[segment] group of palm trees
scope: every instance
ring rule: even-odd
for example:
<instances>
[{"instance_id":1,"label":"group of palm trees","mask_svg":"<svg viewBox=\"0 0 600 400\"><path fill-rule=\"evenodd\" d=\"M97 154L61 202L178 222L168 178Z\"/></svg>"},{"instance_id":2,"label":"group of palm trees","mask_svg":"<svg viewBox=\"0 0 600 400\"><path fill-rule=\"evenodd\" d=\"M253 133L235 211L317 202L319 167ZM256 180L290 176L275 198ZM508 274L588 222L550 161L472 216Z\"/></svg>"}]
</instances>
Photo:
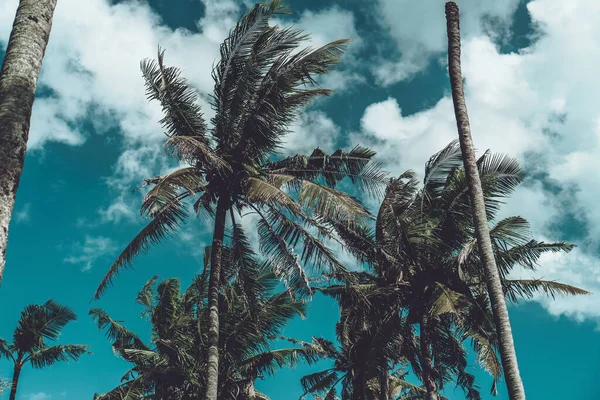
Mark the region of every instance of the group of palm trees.
<instances>
[{"instance_id":1,"label":"group of palm trees","mask_svg":"<svg viewBox=\"0 0 600 400\"><path fill-rule=\"evenodd\" d=\"M550 294L587 294L584 290L554 281L511 279L510 272L517 266L534 271L543 252L570 252L573 244L541 242L531 238L527 220L517 216L496 220L501 203L525 179L516 159L488 152L475 158L462 86L458 9L452 1L446 5L449 43L449 66L459 137L427 161L422 186L410 170L392 179L373 160L375 153L361 146L328 154L317 147L310 155L277 157L288 126L314 98L332 93L314 84L339 62L347 40L339 40L315 49L299 47L307 37L301 30L270 25L271 17L290 12L280 0L255 5L241 18L221 46L221 58L213 72L215 82L212 104L215 114L208 125L197 102L197 94L176 68L167 66L160 48L157 59L140 63L148 99L160 102L165 117L160 121L167 134L165 150L183 166L166 175L148 178L140 212L151 220L125 248L101 282L94 297L99 298L135 257L177 230L193 214L214 220L212 244L205 249L204 270L183 293L177 278L160 281L154 276L140 291L136 299L153 328L149 344L101 309L91 309L90 316L111 342L116 354L132 364L116 388L94 399L252 400L269 399L255 388L255 381L296 363L329 360L331 367L302 377L303 397L331 400L443 399L443 387L450 383L463 389L467 400L482 398L474 376L468 372L467 354L469 342L481 365L494 377L493 392L504 375L511 400L525 398L512 341L505 299L514 302L540 291ZM0 355L14 362L11 400L15 398L21 367L29 361L35 368L78 357L88 351L86 345L47 345L75 315L67 308L52 301L24 309L11 344L0 339ZM335 299L341 312L336 326L337 344L316 336L309 342L281 336L285 324L296 316L305 316L305 302L317 292ZM352 255L361 267L359 271L342 262L331 244ZM360 201L364 195L382 199L374 214ZM250 244L247 219L252 214L259 246ZM409 372L421 381L421 385L407 382Z\"/></svg>"}]
</instances>

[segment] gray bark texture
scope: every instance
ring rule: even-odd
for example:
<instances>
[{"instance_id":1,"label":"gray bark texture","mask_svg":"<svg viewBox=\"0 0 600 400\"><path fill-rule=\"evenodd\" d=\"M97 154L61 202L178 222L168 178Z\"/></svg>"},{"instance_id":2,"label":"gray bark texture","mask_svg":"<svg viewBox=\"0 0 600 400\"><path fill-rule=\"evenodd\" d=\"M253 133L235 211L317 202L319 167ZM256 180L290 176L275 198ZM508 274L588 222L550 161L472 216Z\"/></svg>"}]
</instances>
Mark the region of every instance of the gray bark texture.
<instances>
[{"instance_id":1,"label":"gray bark texture","mask_svg":"<svg viewBox=\"0 0 600 400\"><path fill-rule=\"evenodd\" d=\"M427 392L425 398L427 400L439 400L438 391L438 387L433 375L433 360L430 339L430 329L428 317L425 312L422 316L420 323L420 342L421 358L422 380Z\"/></svg>"},{"instance_id":2,"label":"gray bark texture","mask_svg":"<svg viewBox=\"0 0 600 400\"><path fill-rule=\"evenodd\" d=\"M496 264L490 237L481 182L477 166L476 159L464 94L461 69L461 54L459 12L458 6L453 2L447 2L446 7L447 30L448 40L448 61L453 100L459 138L474 216L474 224L480 255L483 260L486 282L494 317L499 344L499 349L510 400L525 400L525 393L518 366L509 317L498 270Z\"/></svg>"},{"instance_id":3,"label":"gray bark texture","mask_svg":"<svg viewBox=\"0 0 600 400\"><path fill-rule=\"evenodd\" d=\"M20 0L0 73L0 283L2 278L6 260L6 252L9 225L24 162L29 131L31 114L38 78L51 29L53 16L57 0Z\"/></svg>"},{"instance_id":4,"label":"gray bark texture","mask_svg":"<svg viewBox=\"0 0 600 400\"><path fill-rule=\"evenodd\" d=\"M218 203L215 215L215 222L211 252L208 306L209 306L208 349L208 355L207 364L208 368L205 400L218 400L219 358L219 304L220 276L222 257L222 250L228 205L221 199Z\"/></svg>"}]
</instances>

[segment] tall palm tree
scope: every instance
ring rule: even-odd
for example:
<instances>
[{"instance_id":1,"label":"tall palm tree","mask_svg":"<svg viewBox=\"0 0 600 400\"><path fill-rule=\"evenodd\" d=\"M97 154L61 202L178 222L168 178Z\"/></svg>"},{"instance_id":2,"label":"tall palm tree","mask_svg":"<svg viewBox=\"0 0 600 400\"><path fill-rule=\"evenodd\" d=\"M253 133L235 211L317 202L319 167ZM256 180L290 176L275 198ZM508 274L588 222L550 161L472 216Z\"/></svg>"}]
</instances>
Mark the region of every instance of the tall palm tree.
<instances>
[{"instance_id":1,"label":"tall palm tree","mask_svg":"<svg viewBox=\"0 0 600 400\"><path fill-rule=\"evenodd\" d=\"M458 6L453 2L447 2L445 7L446 11L448 44L448 57L449 71L454 107L465 170L468 181L469 190L473 211L473 221L479 249L485 270L485 279L490 299L497 332L501 359L509 395L511 400L525 400L525 393L523 383L520 375L507 307L503 293L501 280L495 260L487 222L484 198L480 179L477 168L475 152L471 134L466 104L464 97L460 56L461 52L459 14Z\"/></svg>"},{"instance_id":2,"label":"tall palm tree","mask_svg":"<svg viewBox=\"0 0 600 400\"><path fill-rule=\"evenodd\" d=\"M23 167L28 137L33 102L42 61L49 38L56 0L20 0L0 73L0 172L0 241L0 283L2 279L6 260L6 250L8 239L8 230Z\"/></svg>"},{"instance_id":3,"label":"tall palm tree","mask_svg":"<svg viewBox=\"0 0 600 400\"><path fill-rule=\"evenodd\" d=\"M205 393L207 385L206 373L207 365L202 356L207 349L208 301L207 278L205 274L196 278L191 286L181 295L178 279L170 279L156 285L156 277L149 281L138 294L137 300L144 308L143 314L152 322L151 345L146 345L137 336L100 309L91 310L90 315L113 343L113 347L120 356L134 365L123 378L123 383L107 394L96 396L98 400L133 398L137 399L144 398L178 400L201 398ZM255 380L271 374L278 368L297 364L301 359L310 362L316 361L320 355L312 348L298 347L271 349L270 339L279 335L286 323L294 317L304 315L305 304L293 300L288 291L277 292L278 278L268 270L268 264L258 265L242 231L237 230L230 246L223 247L225 261L223 265L220 319L220 362L218 398L226 400L259 400L268 398L254 388ZM243 249L244 261L236 257Z\"/></svg>"},{"instance_id":4,"label":"tall palm tree","mask_svg":"<svg viewBox=\"0 0 600 400\"><path fill-rule=\"evenodd\" d=\"M51 299L41 305L29 305L21 312L21 316L14 331L12 344L0 337L0 357L5 358L13 362L13 376L9 400L15 400L21 372L23 367L28 363L34 368L43 368L53 365L58 362L63 362L71 360L77 361L81 355L87 352L89 346L76 344L58 345L49 346L47 342L57 340L64 326L70 322L75 320L76 316L71 309L57 303Z\"/></svg>"},{"instance_id":5,"label":"tall palm tree","mask_svg":"<svg viewBox=\"0 0 600 400\"><path fill-rule=\"evenodd\" d=\"M224 233L230 217L230 225L236 225L236 213L253 212L257 214L261 249L274 266L275 270L298 295L310 294L307 276L301 262L331 271L342 271L343 267L319 239L331 235L320 220L331 219L359 223L369 216L360 201L334 188L341 179L348 178L370 192L383 178L377 167L369 164L374 152L358 146L349 152L339 150L330 155L317 148L310 156L295 156L276 161L276 152L293 119L315 97L331 94L329 90L309 87L316 76L328 72L340 59L346 40L335 41L317 49L297 49L306 36L301 31L269 25L270 16L288 12L281 0L272 0L267 3L255 5L238 23L221 47L221 59L213 72L215 83L212 105L216 113L209 131L196 101L196 93L180 75L179 69L164 66L163 52L159 51L158 61L143 61L141 66L149 99L160 101L165 115L162 121L168 136L165 146L168 152L189 165L165 176L148 179L146 183L153 186L144 199L141 212L153 219L128 245L108 271L95 294L97 299L122 269L130 264L135 256L176 229L187 217L186 199L195 197L194 210L214 218L209 284L208 388L206 399L216 400L218 384L219 295ZM316 228L316 237L307 229L308 225ZM293 251L301 246L300 257Z\"/></svg>"},{"instance_id":6,"label":"tall palm tree","mask_svg":"<svg viewBox=\"0 0 600 400\"><path fill-rule=\"evenodd\" d=\"M480 396L471 375L467 373L466 354L462 344L468 339L472 341L482 363L497 380L501 374L500 364L496 356L498 342L492 317L491 302L485 286L485 271L471 224L473 214L468 193L468 184L459 146L456 140L431 157L426 164L423 188L419 188L413 173L408 171L390 182L378 212L375 230L349 228L340 224L333 225L346 249L369 268L353 285L342 283L322 289L324 293L336 298L342 310L342 320L352 334L364 330L374 340L373 333L369 333L369 326L374 327L373 332L386 332L386 318L396 317L397 331L389 330L383 336L402 344L395 353L408 361L427 389L427 399L437 399L444 383L454 381L465 390L468 399L476 399ZM490 232L493 251L498 264L502 287L507 298L512 301L531 296L538 290L553 296L560 294L587 294L584 290L553 281L508 279L508 274L516 265L535 271L540 256L545 252L570 251L574 246L565 242L545 243L532 239L527 221L520 217L510 217L495 222ZM523 173L515 159L486 152L476 162L482 185L488 220L494 221L504 198L510 195L523 179ZM367 353L372 357L377 354L378 347L369 346ZM384 355L389 356L395 352L387 351Z\"/></svg>"}]
</instances>

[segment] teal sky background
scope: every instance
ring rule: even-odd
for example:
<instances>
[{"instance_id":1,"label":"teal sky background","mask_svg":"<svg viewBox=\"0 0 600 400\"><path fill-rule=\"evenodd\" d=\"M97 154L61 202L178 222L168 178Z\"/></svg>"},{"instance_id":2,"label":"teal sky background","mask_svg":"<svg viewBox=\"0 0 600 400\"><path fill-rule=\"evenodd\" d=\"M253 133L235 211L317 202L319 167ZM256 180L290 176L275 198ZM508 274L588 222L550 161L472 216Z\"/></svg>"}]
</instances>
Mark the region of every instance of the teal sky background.
<instances>
[{"instance_id":1,"label":"teal sky background","mask_svg":"<svg viewBox=\"0 0 600 400\"><path fill-rule=\"evenodd\" d=\"M25 305L54 299L73 308L80 318L65 329L60 342L90 344L94 355L83 356L78 363L60 364L44 370L25 369L21 378L19 400L68 400L91 399L93 394L114 388L128 365L114 356L109 343L86 315L91 307L101 307L147 339L149 331L134 300L138 289L156 273L162 278L179 277L185 286L202 267L200 253L212 234L203 220L190 219L183 235L171 238L136 260L135 269L124 272L100 301L89 303L95 289L114 258L142 226L142 219L130 213L139 206L139 196L129 193L141 180L123 179L123 153L160 145L157 139L132 138L117 121L126 112L117 101L113 109L106 105L120 96L118 74L123 62L99 55L107 71L115 64L114 88L104 85L102 94L114 92L114 98L104 99L95 85L82 102L71 103L86 110L54 110L66 131L80 132L79 139L39 134L26 159L10 231L6 270L0 293L0 337L10 339L21 310ZM337 94L312 106L310 111L319 113L295 134L291 152L302 148L302 132L316 128L305 141L319 145L349 147L360 142L383 149L382 160L394 174L413 167L421 174L427 157L448 143L446 132L419 142L404 129L421 129L421 119L409 120L410 115L436 119L436 111L448 96L449 86L443 52L430 43L414 45L410 32L399 36L378 12L395 9L394 0L376 2L346 1L289 0L296 14L287 21L303 20L304 26L344 33L348 30L319 26L318 14L350 12L359 41L339 70L345 77ZM581 150L595 145L593 134L583 134L580 144L564 144L570 129L592 126L578 123L583 114L569 113L570 98L583 87L580 81L563 80L567 108L551 112L541 124L536 117L519 116L533 139L555 137L565 153L555 156L542 145L514 146L515 153L493 147L519 158L530 174L524 190L507 208L531 220L534 232L546 239L574 241L579 247L571 259L549 260L551 266L540 276L585 285L593 291L598 280L595 272L598 248L593 229L595 215L587 209L586 186L596 182L552 174L559 160L568 160L569 155L588 160ZM543 298L509 307L520 367L529 399L599 399L600 356L596 295L582 302L559 302L553 305ZM477 57L477 37L489 37L499 56L512 54L526 61L528 52L545 51L544 35L554 35L553 24L544 25L532 20L531 11L541 19L545 2L507 1L489 8L464 0L463 11L474 5L465 27L466 58ZM154 30L189 29L183 36L209 34L209 27L197 25L208 7L230 17L241 9L234 1L160 0L133 2L90 0L111 18L113 7L150 9L155 16ZM59 27L68 7L81 7L71 0L59 0L55 25L48 56L44 64L34 113L48 110L38 101L69 97L68 82L52 81L57 69L83 68L91 82L103 73L86 67L84 55L71 56L82 61L78 66L59 62L59 52L69 51L67 27ZM334 325L339 315L335 302L317 295L309 306L307 320L294 320L284 334L307 341L314 335L334 339ZM274 400L296 399L302 394L299 377L317 369L304 365L292 370L283 370L257 386ZM398 135L407 135L404 141L392 142L369 126L367 110L394 98L403 118L388 121L399 124ZM413 19L443 21L443 1L426 0L409 14L410 3L398 0L398 25ZM184 75L191 79L198 73L210 78L208 66L215 57L185 42L195 59L186 63ZM0 0L0 15L10 9L10 17L1 18L0 56L2 60L17 0ZM491 124L474 123L475 143L503 144L501 134L478 131L477 127L494 129ZM496 398L487 393L492 379L472 363L485 400L508 398L503 388ZM156 174L172 164L151 153L137 160ZM377 67L404 59L407 78L393 78L393 72L376 74ZM56 128L56 120L46 115L31 127L42 132ZM465 70L468 97L470 76L475 90L481 76L467 66ZM181 41L169 48L166 39L167 61L185 47ZM5 360L0 361L0 378L11 378L11 365ZM449 387L444 394L451 400L464 399L462 392ZM148 126L160 133L156 115L149 112ZM83 24L95 15L81 6ZM472 116L482 109L474 96ZM503 94L492 91L493 101L501 99ZM531 88L519 86L527 99ZM543 84L535 86L544 98ZM152 49L160 42L148 39ZM555 122L563 113L567 122ZM118 47L122 37L112 37ZM205 63L194 69L196 59ZM435 129L436 124L425 124L428 129ZM506 102L520 101L515 96ZM514 127L508 121L505 130Z\"/></svg>"}]
</instances>

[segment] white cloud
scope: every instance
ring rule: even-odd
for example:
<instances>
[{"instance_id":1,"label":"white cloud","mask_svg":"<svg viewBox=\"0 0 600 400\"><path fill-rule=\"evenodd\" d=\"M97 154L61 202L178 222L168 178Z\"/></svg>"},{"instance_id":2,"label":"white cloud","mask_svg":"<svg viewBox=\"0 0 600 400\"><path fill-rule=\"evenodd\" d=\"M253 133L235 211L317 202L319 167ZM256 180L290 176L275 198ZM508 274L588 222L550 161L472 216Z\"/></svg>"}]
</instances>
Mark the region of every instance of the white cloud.
<instances>
[{"instance_id":1,"label":"white cloud","mask_svg":"<svg viewBox=\"0 0 600 400\"><path fill-rule=\"evenodd\" d=\"M462 2L463 50L463 70L467 103L475 145L479 152L489 148L494 152L506 153L523 161L528 160L531 170L547 173L553 184L563 190L549 191L539 182L520 187L508 203L502 215L520 215L530 220L535 237L551 240L561 239L566 232L555 232L557 222L569 212L587 220L588 230L576 250L568 254L544 256L537 277L559 280L591 290L595 295L561 299L553 302L541 297L536 299L554 315L563 314L577 318L600 317L594 310L600 309L600 282L594 268L600 263L599 245L600 217L596 201L600 196L600 178L596 172L600 167L600 108L595 98L600 86L594 66L600 62L600 29L596 22L600 17L600 4L591 0L583 0L567 3L557 0L534 0L527 4L535 26L539 26L544 33L533 46L518 53L500 54L492 39L475 22L487 11L505 17L514 9L514 2L485 2L476 7L468 1ZM411 168L422 175L424 163L430 155L457 137L452 103L448 93L435 106L412 115L404 115L393 98L373 104L366 109L361 122L361 132L352 135L352 141L372 146L395 174ZM422 57L439 57L433 53L442 51L445 42L443 4L439 3L437 14L431 18L424 13L436 2L423 2L417 7L405 7L396 24L394 34L402 48L419 49ZM392 16L392 7L401 7L401 2L382 0L382 4Z\"/></svg>"},{"instance_id":2,"label":"white cloud","mask_svg":"<svg viewBox=\"0 0 600 400\"><path fill-rule=\"evenodd\" d=\"M447 0L434 0L416 2L408 0L379 0L377 7L379 20L396 42L399 50L402 54L398 60L385 60L374 67L375 76L381 84L388 85L408 78L424 68L429 61L429 57L445 51L447 45L446 38L445 4ZM461 12L461 34L465 39L482 34L489 26L485 21L494 21L494 31L507 32L506 28L519 2L518 0L500 0L492 1L464 0L458 2Z\"/></svg>"},{"instance_id":3,"label":"white cloud","mask_svg":"<svg viewBox=\"0 0 600 400\"><path fill-rule=\"evenodd\" d=\"M52 396L43 392L37 392L39 393L31 394L28 396L28 400L48 400L52 399Z\"/></svg>"},{"instance_id":4,"label":"white cloud","mask_svg":"<svg viewBox=\"0 0 600 400\"><path fill-rule=\"evenodd\" d=\"M299 116L299 118L290 126L290 132L284 139L283 149L288 155L299 154L309 155L314 149L318 147L327 152L333 152L337 140L339 139L341 132L340 128L324 113L320 111L307 111Z\"/></svg>"},{"instance_id":5,"label":"white cloud","mask_svg":"<svg viewBox=\"0 0 600 400\"><path fill-rule=\"evenodd\" d=\"M93 266L94 262L105 256L112 254L119 249L112 239L101 236L90 236L86 235L83 243L76 243L73 247L70 255L65 258L65 262L82 265L81 270L85 272L90 270Z\"/></svg>"},{"instance_id":6,"label":"white cloud","mask_svg":"<svg viewBox=\"0 0 600 400\"><path fill-rule=\"evenodd\" d=\"M19 223L23 222L27 222L30 221L31 217L30 213L31 211L31 203L25 203L20 209L16 210L15 211L14 216L14 220Z\"/></svg>"},{"instance_id":7,"label":"white cloud","mask_svg":"<svg viewBox=\"0 0 600 400\"><path fill-rule=\"evenodd\" d=\"M166 49L165 63L182 68L185 77L199 90L201 105L208 121L214 113L208 102L208 95L213 91L212 68L219 57L219 46L235 23L241 11L240 4L234 0L201 0L205 6L205 16L197 22L201 33L192 33L184 29L173 30L162 24L159 16L144 2L132 1L113 4L106 0L62 0L57 6L50 40L44 60L39 86L47 91L51 97L35 99L29 143L29 150L41 150L46 142L57 142L73 146L82 145L92 132L83 132L81 124L92 116L94 128L99 135L116 126L122 138L123 151L115 164L115 173L108 181L117 194L115 202L100 210L102 221L117 221L131 218L135 211L129 204L133 198L126 193L142 180L171 166L159 146L164 137L158 122L162 116L157 102L147 102L139 65L140 59L156 57L157 44ZM297 22L297 26L313 33L310 44L319 45L344 37L354 38L347 60L362 43L356 31L353 13L338 7L334 7L317 12L304 11ZM19 0L7 0L0 3L0 38L8 38ZM337 71L323 82L332 89L344 89L364 79L355 72Z\"/></svg>"}]
</instances>

